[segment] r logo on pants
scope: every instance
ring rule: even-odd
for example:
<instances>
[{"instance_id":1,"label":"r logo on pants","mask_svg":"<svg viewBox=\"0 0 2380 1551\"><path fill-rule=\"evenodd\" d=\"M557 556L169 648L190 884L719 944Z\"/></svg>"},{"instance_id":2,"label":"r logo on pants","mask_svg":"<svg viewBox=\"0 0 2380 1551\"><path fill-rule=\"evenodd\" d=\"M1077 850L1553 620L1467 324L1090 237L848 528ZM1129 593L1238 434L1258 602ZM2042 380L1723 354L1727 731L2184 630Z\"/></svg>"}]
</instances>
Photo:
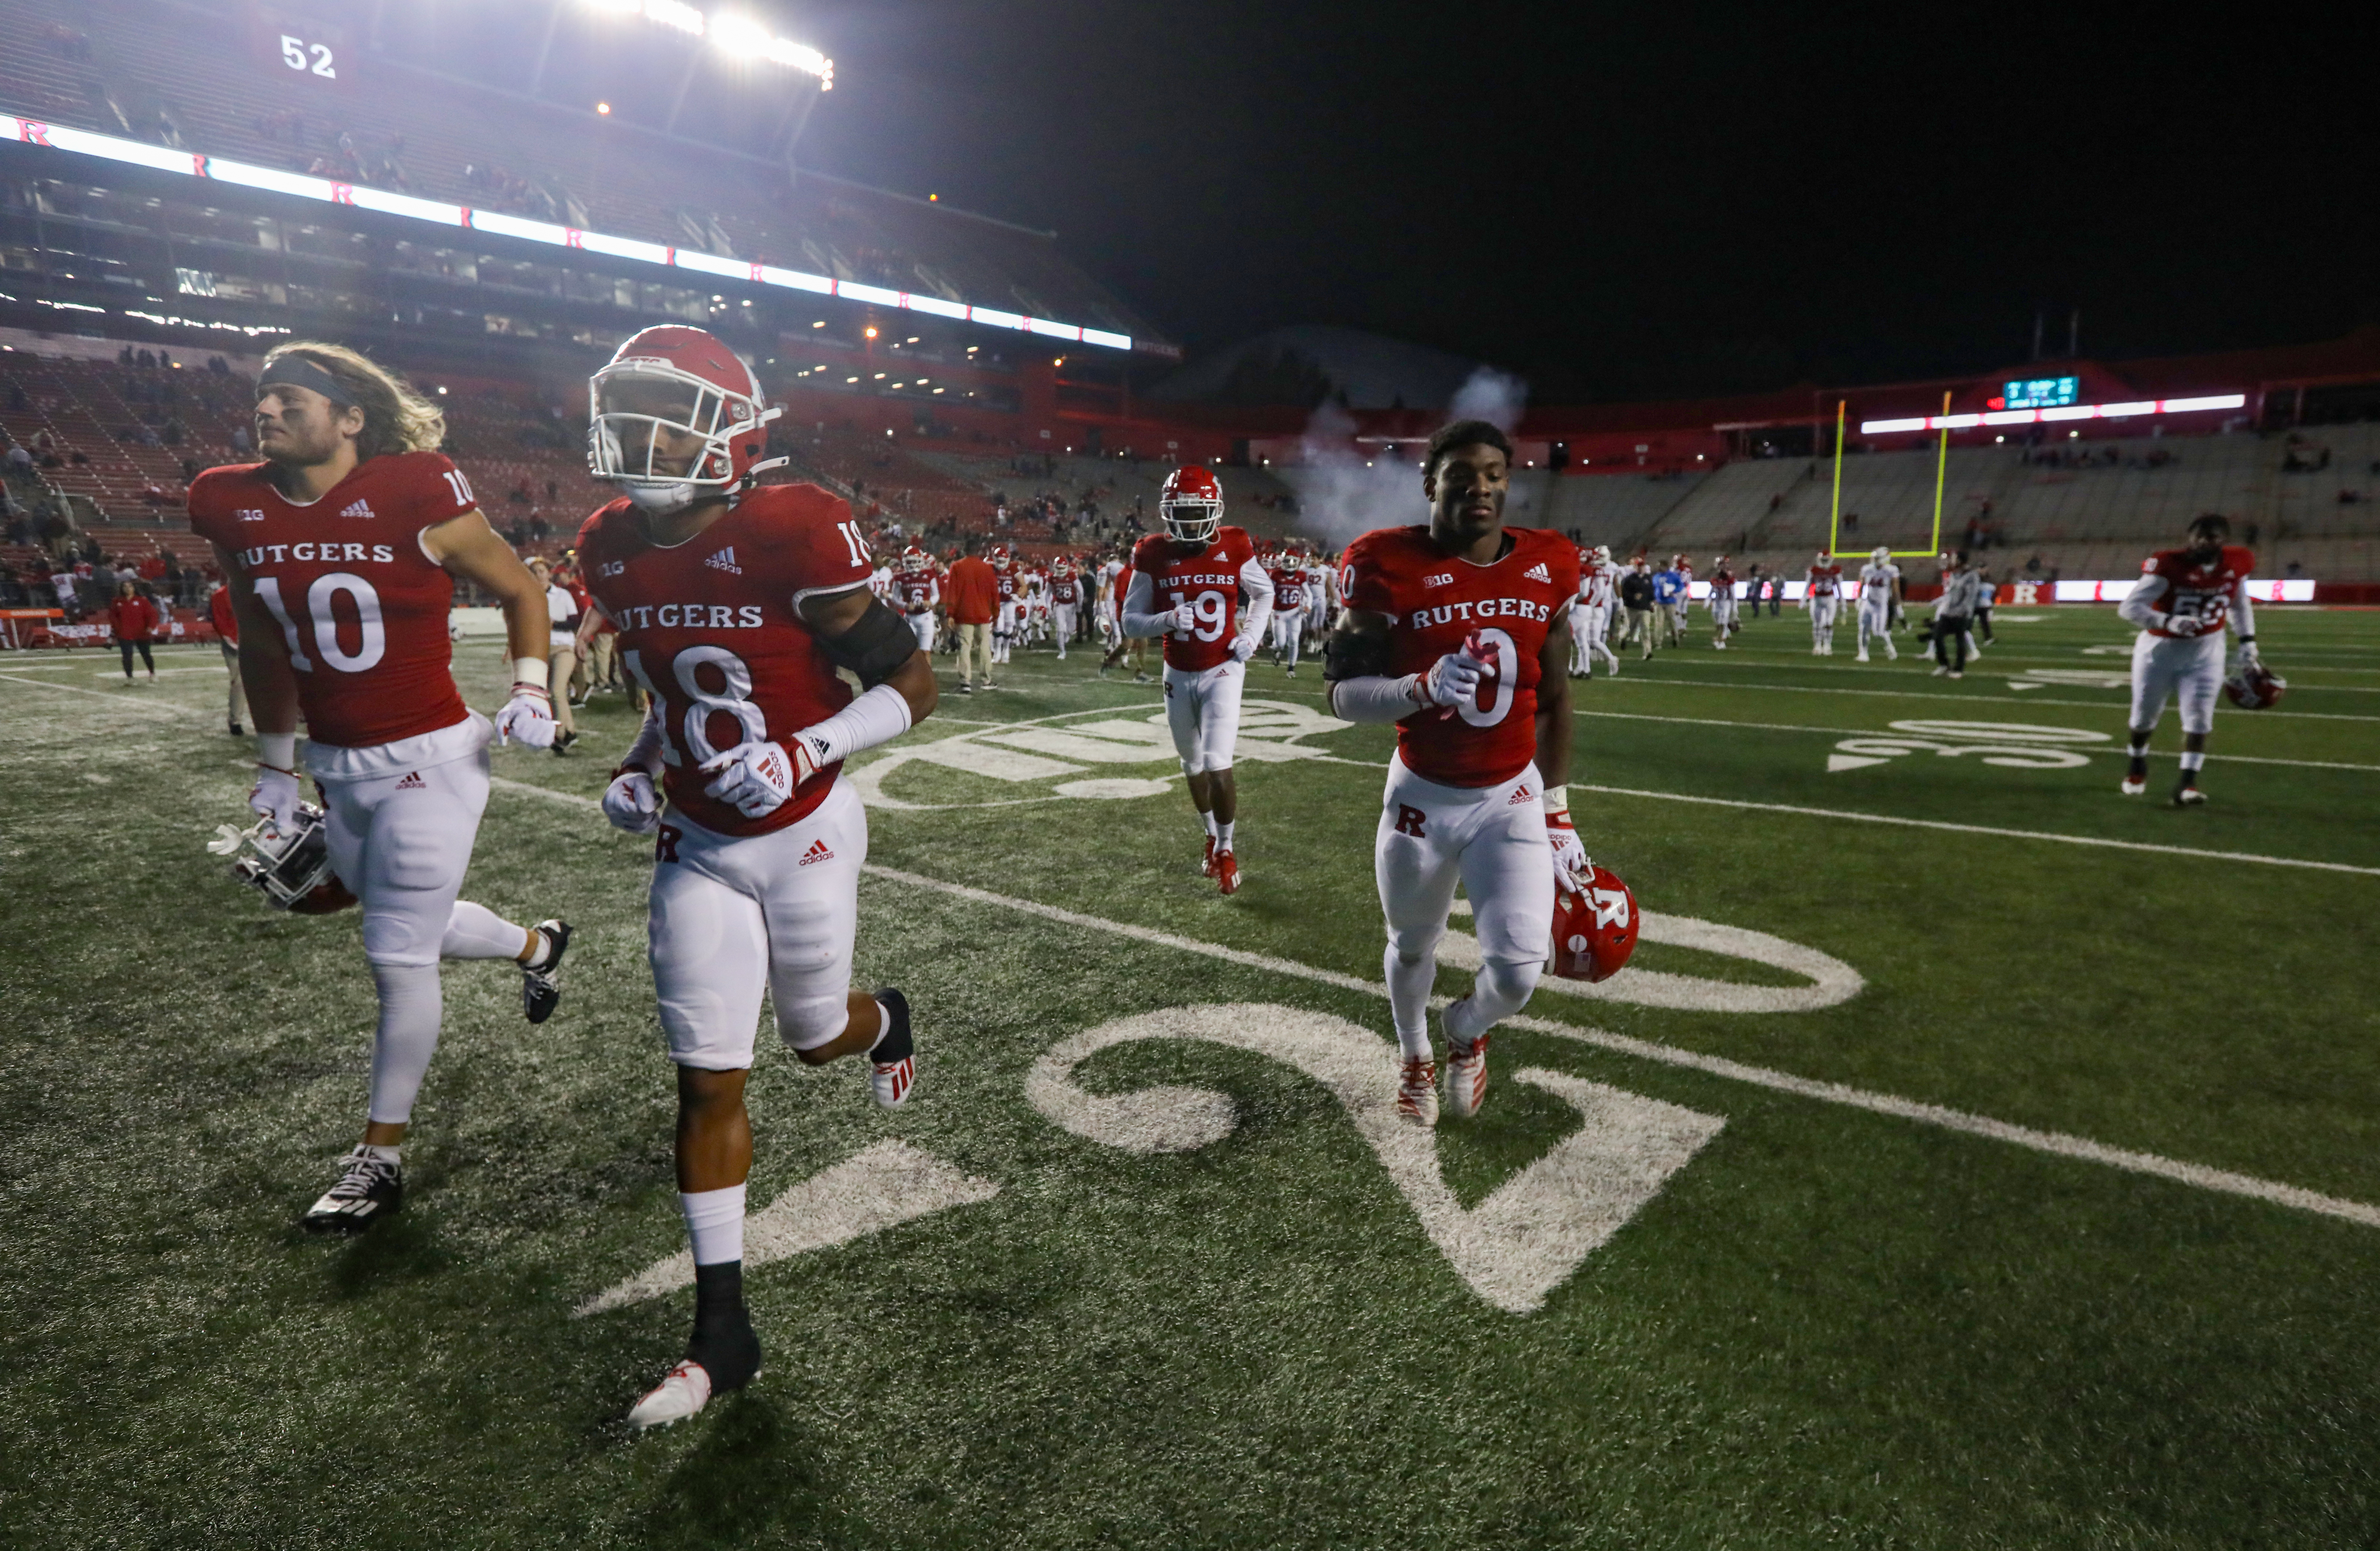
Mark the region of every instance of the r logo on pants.
<instances>
[{"instance_id":1,"label":"r logo on pants","mask_svg":"<svg viewBox=\"0 0 2380 1551\"><path fill-rule=\"evenodd\" d=\"M678 863L677 845L684 836L684 830L665 824L659 827L656 833L656 863Z\"/></svg>"},{"instance_id":2,"label":"r logo on pants","mask_svg":"<svg viewBox=\"0 0 2380 1551\"><path fill-rule=\"evenodd\" d=\"M1426 838L1424 826L1427 817L1426 811L1409 806L1399 804L1395 829L1396 832L1418 838Z\"/></svg>"}]
</instances>

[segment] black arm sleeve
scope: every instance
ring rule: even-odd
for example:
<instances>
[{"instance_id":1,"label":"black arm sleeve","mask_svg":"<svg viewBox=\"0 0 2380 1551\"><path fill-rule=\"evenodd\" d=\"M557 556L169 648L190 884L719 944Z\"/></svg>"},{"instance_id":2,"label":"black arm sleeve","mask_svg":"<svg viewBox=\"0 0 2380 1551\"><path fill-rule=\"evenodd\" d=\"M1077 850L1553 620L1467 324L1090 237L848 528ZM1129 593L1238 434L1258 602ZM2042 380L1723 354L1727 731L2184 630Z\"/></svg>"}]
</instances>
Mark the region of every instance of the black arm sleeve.
<instances>
[{"instance_id":1,"label":"black arm sleeve","mask_svg":"<svg viewBox=\"0 0 2380 1551\"><path fill-rule=\"evenodd\" d=\"M848 630L834 638L818 637L820 648L836 665L849 670L869 689L886 681L917 651L917 637L910 626L880 600L871 599L868 608Z\"/></svg>"},{"instance_id":2,"label":"black arm sleeve","mask_svg":"<svg viewBox=\"0 0 2380 1551\"><path fill-rule=\"evenodd\" d=\"M1326 638L1324 679L1327 684L1362 676L1383 675L1389 672L1389 641L1385 633L1359 634L1349 629L1335 630Z\"/></svg>"}]
</instances>

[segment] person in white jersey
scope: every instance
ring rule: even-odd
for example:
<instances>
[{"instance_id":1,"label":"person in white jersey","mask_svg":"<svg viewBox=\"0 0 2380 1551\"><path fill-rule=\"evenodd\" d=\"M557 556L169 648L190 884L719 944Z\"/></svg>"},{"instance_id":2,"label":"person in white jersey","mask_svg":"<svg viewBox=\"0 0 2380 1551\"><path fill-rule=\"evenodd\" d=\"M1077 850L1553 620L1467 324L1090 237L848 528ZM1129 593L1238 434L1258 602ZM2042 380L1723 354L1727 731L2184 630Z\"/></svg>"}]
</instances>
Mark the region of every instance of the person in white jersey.
<instances>
[{"instance_id":1,"label":"person in white jersey","mask_svg":"<svg viewBox=\"0 0 2380 1551\"><path fill-rule=\"evenodd\" d=\"M1889 660L1897 660L1898 651L1889 631L1889 624L1903 596L1900 568L1891 563L1889 549L1880 546L1873 551L1869 562L1860 570L1857 614L1857 662L1870 661L1870 637L1879 640Z\"/></svg>"},{"instance_id":2,"label":"person in white jersey","mask_svg":"<svg viewBox=\"0 0 2380 1551\"><path fill-rule=\"evenodd\" d=\"M1591 678L1595 657L1599 655L1607 661L1610 674L1617 675L1620 661L1608 642L1619 570L1607 545L1597 545L1582 555L1581 586L1570 610L1572 633L1572 675Z\"/></svg>"}]
</instances>

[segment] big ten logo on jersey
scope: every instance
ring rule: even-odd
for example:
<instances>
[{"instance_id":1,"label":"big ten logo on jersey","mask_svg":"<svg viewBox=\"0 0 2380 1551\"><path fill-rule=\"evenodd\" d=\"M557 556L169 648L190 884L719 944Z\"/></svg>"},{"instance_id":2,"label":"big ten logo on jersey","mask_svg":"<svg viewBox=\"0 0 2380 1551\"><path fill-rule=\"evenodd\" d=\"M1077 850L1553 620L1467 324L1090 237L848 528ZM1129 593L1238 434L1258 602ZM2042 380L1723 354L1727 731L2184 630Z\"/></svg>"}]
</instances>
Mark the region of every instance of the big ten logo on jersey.
<instances>
[{"instance_id":1,"label":"big ten logo on jersey","mask_svg":"<svg viewBox=\"0 0 2380 1551\"><path fill-rule=\"evenodd\" d=\"M856 763L846 772L868 805L907 810L1005 806L1063 800L1120 800L1153 796L1179 785L1179 764L1166 715L1121 714L1110 709L1070 713L1032 726L983 728L928 742L902 741L866 764ZM1324 757L1328 751L1309 742L1322 733L1344 731L1347 724L1307 705L1250 697L1243 702L1235 757L1242 763L1277 763Z\"/></svg>"},{"instance_id":2,"label":"big ten logo on jersey","mask_svg":"<svg viewBox=\"0 0 2380 1551\"><path fill-rule=\"evenodd\" d=\"M1422 585L1426 589L1451 584L1454 579L1452 573L1438 573L1426 576L1423 579ZM1349 585L1342 582L1342 586Z\"/></svg>"},{"instance_id":3,"label":"big ten logo on jersey","mask_svg":"<svg viewBox=\"0 0 2380 1551\"><path fill-rule=\"evenodd\" d=\"M244 522L261 522L266 520L265 514L261 509L242 508L237 510L237 520Z\"/></svg>"}]
</instances>

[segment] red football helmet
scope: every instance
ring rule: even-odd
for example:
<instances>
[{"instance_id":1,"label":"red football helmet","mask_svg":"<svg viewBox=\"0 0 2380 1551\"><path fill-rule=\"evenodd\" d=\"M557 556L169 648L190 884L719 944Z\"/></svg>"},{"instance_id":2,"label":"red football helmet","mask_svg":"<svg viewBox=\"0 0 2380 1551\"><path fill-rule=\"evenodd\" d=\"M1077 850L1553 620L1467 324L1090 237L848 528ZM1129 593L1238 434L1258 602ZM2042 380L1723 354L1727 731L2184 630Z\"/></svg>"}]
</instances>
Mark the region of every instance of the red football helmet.
<instances>
[{"instance_id":1,"label":"red football helmet","mask_svg":"<svg viewBox=\"0 0 2380 1551\"><path fill-rule=\"evenodd\" d=\"M922 575L930 568L931 561L927 551L918 545L911 544L905 549L901 557L901 568L905 573L912 575Z\"/></svg>"},{"instance_id":2,"label":"red football helmet","mask_svg":"<svg viewBox=\"0 0 2380 1551\"><path fill-rule=\"evenodd\" d=\"M1641 923L1632 891L1614 872L1596 865L1584 891L1572 895L1557 891L1553 931L1552 973L1562 977L1594 983L1608 979L1626 963L1636 945Z\"/></svg>"},{"instance_id":3,"label":"red football helmet","mask_svg":"<svg viewBox=\"0 0 2380 1551\"><path fill-rule=\"evenodd\" d=\"M2275 674L2258 660L2241 662L2234 673L2224 681L2224 692L2233 703L2244 709L2268 709L2281 699L2288 687L2287 681Z\"/></svg>"},{"instance_id":4,"label":"red football helmet","mask_svg":"<svg viewBox=\"0 0 2380 1551\"><path fill-rule=\"evenodd\" d=\"M768 424L783 412L765 406L762 389L751 369L726 345L705 331L680 324L647 328L622 344L613 359L590 379L589 469L597 478L616 483L642 508L664 512L686 505L705 493L734 491L786 459L764 460ZM663 434L699 438L699 447L680 469L663 467L684 455L661 444Z\"/></svg>"},{"instance_id":5,"label":"red football helmet","mask_svg":"<svg viewBox=\"0 0 2380 1551\"><path fill-rule=\"evenodd\" d=\"M1220 527L1224 506L1220 483L1208 469L1196 465L1181 467L1169 474L1163 485L1159 504L1160 516L1170 536L1181 542L1204 544L1212 539Z\"/></svg>"}]
</instances>

